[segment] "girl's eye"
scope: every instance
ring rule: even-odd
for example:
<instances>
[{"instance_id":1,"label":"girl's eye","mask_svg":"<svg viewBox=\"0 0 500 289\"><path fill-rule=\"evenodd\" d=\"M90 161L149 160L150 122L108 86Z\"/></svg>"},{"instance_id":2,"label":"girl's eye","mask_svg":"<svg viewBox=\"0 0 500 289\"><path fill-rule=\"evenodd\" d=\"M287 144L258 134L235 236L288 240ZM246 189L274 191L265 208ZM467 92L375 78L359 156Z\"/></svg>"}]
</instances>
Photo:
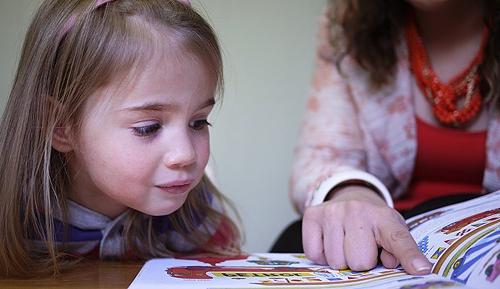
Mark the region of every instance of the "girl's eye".
<instances>
[{"instance_id":1,"label":"girl's eye","mask_svg":"<svg viewBox=\"0 0 500 289\"><path fill-rule=\"evenodd\" d=\"M135 127L130 128L132 129L134 134L140 137L146 137L155 134L162 126L158 123L155 123L153 124L143 126Z\"/></svg>"},{"instance_id":2,"label":"girl's eye","mask_svg":"<svg viewBox=\"0 0 500 289\"><path fill-rule=\"evenodd\" d=\"M207 120L208 119L203 119L199 120L195 120L189 123L189 125L192 129L197 130L201 130L208 126L212 126L211 125Z\"/></svg>"}]
</instances>

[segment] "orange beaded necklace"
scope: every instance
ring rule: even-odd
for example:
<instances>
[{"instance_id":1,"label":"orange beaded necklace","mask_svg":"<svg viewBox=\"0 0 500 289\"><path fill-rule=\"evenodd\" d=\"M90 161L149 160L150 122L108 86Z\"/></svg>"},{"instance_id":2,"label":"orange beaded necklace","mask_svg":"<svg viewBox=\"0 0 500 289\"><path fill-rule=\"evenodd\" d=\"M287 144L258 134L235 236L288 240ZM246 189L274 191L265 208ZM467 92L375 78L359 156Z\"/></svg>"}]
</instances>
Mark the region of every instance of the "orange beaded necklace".
<instances>
[{"instance_id":1,"label":"orange beaded necklace","mask_svg":"<svg viewBox=\"0 0 500 289\"><path fill-rule=\"evenodd\" d=\"M484 27L481 46L478 52L468 67L447 83L442 83L432 69L421 38L418 32L415 21L410 21L406 27L406 39L409 50L409 58L412 72L415 76L417 84L422 92L431 103L433 114L440 123L446 126L457 127L464 127L476 117L481 109L482 101L482 97L478 87L480 79L478 71L478 67L481 63L483 59L483 52L487 42L489 33L488 28ZM457 102L464 97L465 99L462 106L458 107Z\"/></svg>"}]
</instances>

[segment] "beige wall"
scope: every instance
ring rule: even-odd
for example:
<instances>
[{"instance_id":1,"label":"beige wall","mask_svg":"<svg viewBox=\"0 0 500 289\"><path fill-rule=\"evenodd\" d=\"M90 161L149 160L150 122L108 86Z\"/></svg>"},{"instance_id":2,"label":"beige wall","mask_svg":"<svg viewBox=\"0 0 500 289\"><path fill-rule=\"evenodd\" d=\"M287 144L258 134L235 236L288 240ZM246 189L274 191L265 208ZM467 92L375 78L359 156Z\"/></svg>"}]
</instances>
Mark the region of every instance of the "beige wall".
<instances>
[{"instance_id":1,"label":"beige wall","mask_svg":"<svg viewBox=\"0 0 500 289\"><path fill-rule=\"evenodd\" d=\"M219 185L222 191L234 201L241 215L246 235L245 251L262 252L267 251L279 233L288 223L297 218L288 199L288 187L293 147L296 141L299 123L302 114L311 76L317 18L326 0L194 0L194 5L207 17L219 36L225 55L226 86L223 107L213 115L214 125L212 132L212 154ZM3 109L13 77L23 35L32 13L41 0L0 0L0 104Z\"/></svg>"},{"instance_id":2,"label":"beige wall","mask_svg":"<svg viewBox=\"0 0 500 289\"><path fill-rule=\"evenodd\" d=\"M27 30L33 12L41 1L38 0L0 0L0 110L2 112L8 96L15 72L25 31Z\"/></svg>"}]
</instances>

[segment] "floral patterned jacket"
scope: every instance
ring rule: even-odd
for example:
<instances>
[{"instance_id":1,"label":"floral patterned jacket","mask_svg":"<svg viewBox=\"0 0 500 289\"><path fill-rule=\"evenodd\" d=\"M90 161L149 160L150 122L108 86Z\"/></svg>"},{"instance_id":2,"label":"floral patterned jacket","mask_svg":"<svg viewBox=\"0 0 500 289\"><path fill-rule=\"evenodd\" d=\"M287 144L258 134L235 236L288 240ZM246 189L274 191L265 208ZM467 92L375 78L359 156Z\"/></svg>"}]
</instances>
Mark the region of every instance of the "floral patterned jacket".
<instances>
[{"instance_id":1,"label":"floral patterned jacket","mask_svg":"<svg viewBox=\"0 0 500 289\"><path fill-rule=\"evenodd\" d=\"M327 17L325 13L321 19L315 71L298 144L295 153L290 194L297 209L302 212L306 206L321 203L326 195L334 186L346 181L354 179L367 182L376 187L384 196L389 205L393 205L391 198L397 198L405 192L411 179L416 156L416 124L413 103L412 87L413 83L408 60L407 48L404 42L397 47L398 62L395 70L394 81L378 90L371 89L368 81L369 75L350 58L346 57L342 62L342 74L339 73L332 55L332 48L328 41ZM500 189L500 113L490 104L489 113L489 120L486 145L487 159L483 180L484 191L489 192Z\"/></svg>"}]
</instances>

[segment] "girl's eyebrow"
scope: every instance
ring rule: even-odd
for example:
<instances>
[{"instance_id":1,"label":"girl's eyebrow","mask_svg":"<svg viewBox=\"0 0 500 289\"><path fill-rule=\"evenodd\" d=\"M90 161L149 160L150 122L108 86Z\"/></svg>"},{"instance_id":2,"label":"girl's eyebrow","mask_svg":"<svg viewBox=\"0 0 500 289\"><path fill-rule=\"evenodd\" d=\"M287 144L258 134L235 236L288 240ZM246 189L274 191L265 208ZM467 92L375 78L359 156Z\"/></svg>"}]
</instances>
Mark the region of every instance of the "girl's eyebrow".
<instances>
[{"instance_id":1,"label":"girl's eyebrow","mask_svg":"<svg viewBox=\"0 0 500 289\"><path fill-rule=\"evenodd\" d=\"M149 102L138 106L134 106L121 109L119 110L122 111L171 111L178 110L179 106L175 104L169 104L153 102ZM215 100L214 98L210 98L202 104L199 108L200 109L201 109L215 105Z\"/></svg>"},{"instance_id":2,"label":"girl's eyebrow","mask_svg":"<svg viewBox=\"0 0 500 289\"><path fill-rule=\"evenodd\" d=\"M202 109L208 107L216 105L214 104L216 103L214 98L211 98L209 99L202 104L199 109Z\"/></svg>"},{"instance_id":3,"label":"girl's eyebrow","mask_svg":"<svg viewBox=\"0 0 500 289\"><path fill-rule=\"evenodd\" d=\"M152 103L144 103L144 104L137 106L127 107L119 110L122 111L164 111L175 110L179 106L172 104Z\"/></svg>"}]
</instances>

